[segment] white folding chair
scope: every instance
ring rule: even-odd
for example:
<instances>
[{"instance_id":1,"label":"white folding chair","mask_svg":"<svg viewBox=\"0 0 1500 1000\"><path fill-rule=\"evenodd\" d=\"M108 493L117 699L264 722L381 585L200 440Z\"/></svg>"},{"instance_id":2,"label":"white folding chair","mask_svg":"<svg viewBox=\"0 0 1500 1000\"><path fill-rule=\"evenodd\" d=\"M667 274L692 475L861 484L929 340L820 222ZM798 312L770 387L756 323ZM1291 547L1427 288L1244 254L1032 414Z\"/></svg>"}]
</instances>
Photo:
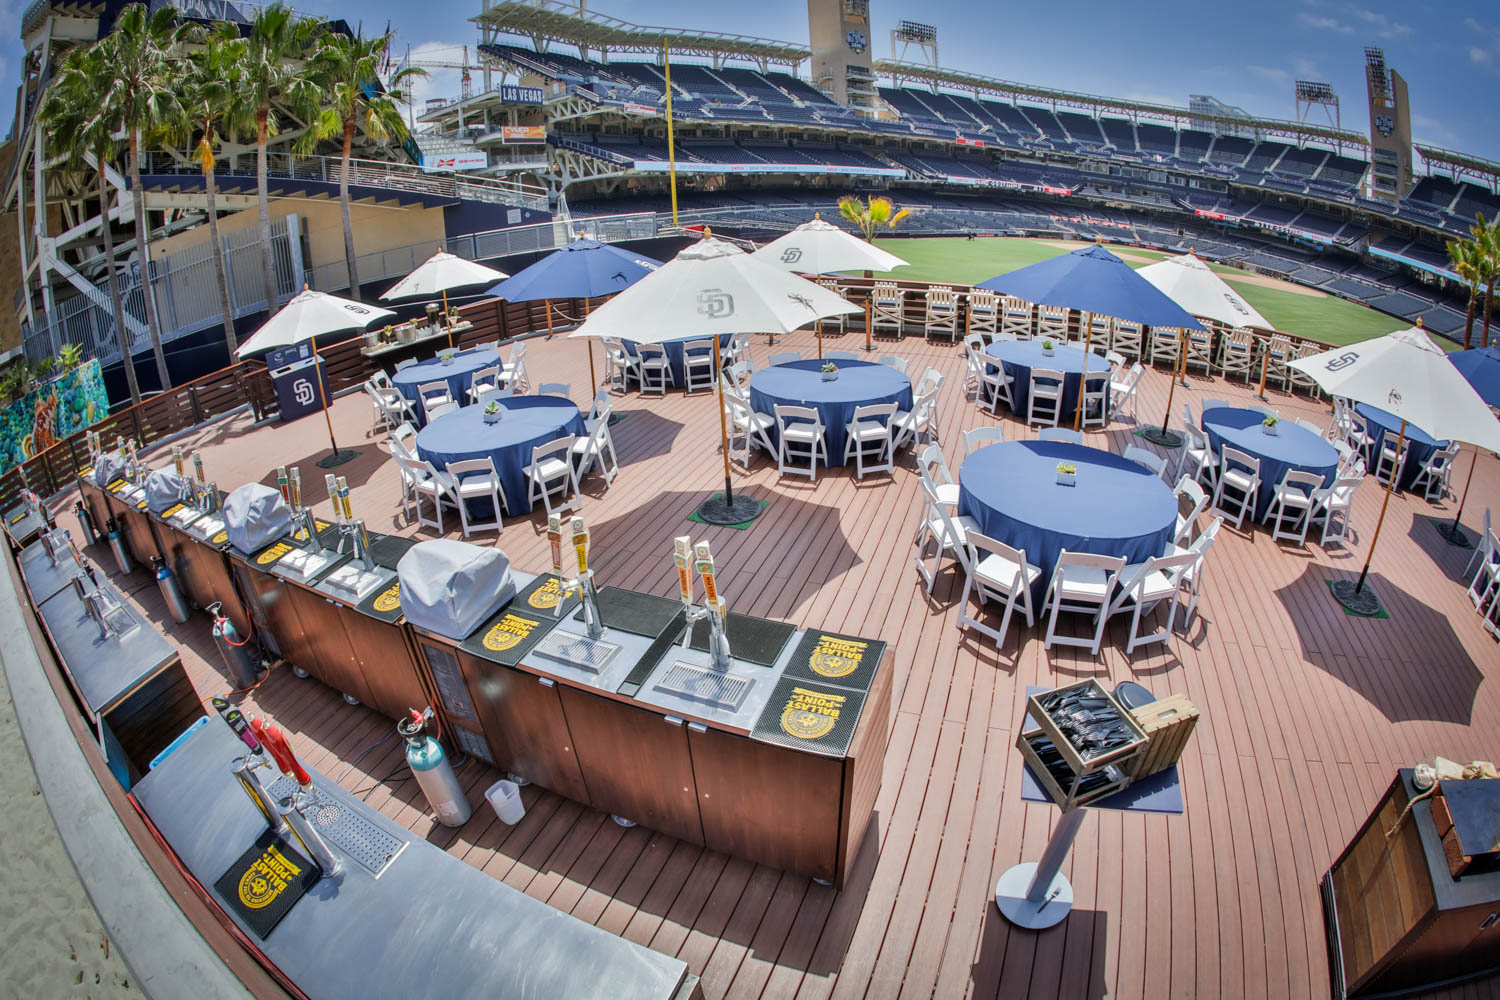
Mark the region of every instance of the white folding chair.
<instances>
[{"instance_id":1,"label":"white folding chair","mask_svg":"<svg viewBox=\"0 0 1500 1000\"><path fill-rule=\"evenodd\" d=\"M571 383L566 383L546 382L539 385L537 389L537 394L544 396L549 395L567 398L571 398Z\"/></svg>"},{"instance_id":2,"label":"white folding chair","mask_svg":"<svg viewBox=\"0 0 1500 1000\"><path fill-rule=\"evenodd\" d=\"M1200 594L1207 552L1212 548L1219 530L1224 522L1223 517L1215 517L1209 525L1198 538L1186 547L1174 546L1171 554L1191 553L1196 557L1194 562L1183 572L1189 591L1189 598L1184 620L1184 628L1190 627L1195 615Z\"/></svg>"},{"instance_id":3,"label":"white folding chair","mask_svg":"<svg viewBox=\"0 0 1500 1000\"><path fill-rule=\"evenodd\" d=\"M1373 476L1382 485L1389 485L1393 482L1399 484L1410 449L1410 442L1405 443L1397 452L1398 436L1386 432L1381 439Z\"/></svg>"},{"instance_id":4,"label":"white folding chair","mask_svg":"<svg viewBox=\"0 0 1500 1000\"><path fill-rule=\"evenodd\" d=\"M1233 520L1237 530L1241 528L1247 515L1253 521L1260 485L1260 459L1224 444L1221 451L1221 460L1218 481L1215 488L1212 512Z\"/></svg>"},{"instance_id":5,"label":"white folding chair","mask_svg":"<svg viewBox=\"0 0 1500 1000\"><path fill-rule=\"evenodd\" d=\"M1064 387L1064 373L1058 370L1039 368L1032 368L1031 372L1027 416L1027 425L1041 423L1056 427L1060 419Z\"/></svg>"},{"instance_id":6,"label":"white folding chair","mask_svg":"<svg viewBox=\"0 0 1500 1000\"><path fill-rule=\"evenodd\" d=\"M747 471L750 467L752 453L755 448L764 449L768 455L777 455L779 450L770 438L770 431L775 425L773 417L753 410L743 398L727 395L725 401L729 411L730 419L728 427L731 459L738 459ZM736 449L737 441L741 446Z\"/></svg>"},{"instance_id":7,"label":"white folding chair","mask_svg":"<svg viewBox=\"0 0 1500 1000\"><path fill-rule=\"evenodd\" d=\"M497 365L479 369L473 373L470 386L467 392L468 399L474 403L480 403L485 401L485 396L499 391L501 387L501 367Z\"/></svg>"},{"instance_id":8,"label":"white folding chair","mask_svg":"<svg viewBox=\"0 0 1500 1000\"><path fill-rule=\"evenodd\" d=\"M730 337L727 347L721 348L721 360L725 366L732 366L742 364L747 365L753 371L753 360L750 354L750 336L746 333L737 333ZM838 317L842 326L843 317Z\"/></svg>"},{"instance_id":9,"label":"white folding chair","mask_svg":"<svg viewBox=\"0 0 1500 1000\"><path fill-rule=\"evenodd\" d=\"M1034 304L1013 296L1003 296L1001 307L1001 333L1011 335L1018 340L1031 340L1034 309Z\"/></svg>"},{"instance_id":10,"label":"white folding chair","mask_svg":"<svg viewBox=\"0 0 1500 1000\"><path fill-rule=\"evenodd\" d=\"M925 447L920 454L918 462L918 471L920 479L931 487L931 491L939 503L956 511L960 498L960 487L948 466L940 446L933 444Z\"/></svg>"},{"instance_id":11,"label":"white folding chair","mask_svg":"<svg viewBox=\"0 0 1500 1000\"><path fill-rule=\"evenodd\" d=\"M1110 412L1111 416L1118 415L1123 416L1125 408L1128 406L1133 420L1138 420L1137 401L1137 392L1144 373L1144 367L1136 361L1122 380L1111 379L1109 383Z\"/></svg>"},{"instance_id":12,"label":"white folding chair","mask_svg":"<svg viewBox=\"0 0 1500 1000\"><path fill-rule=\"evenodd\" d=\"M584 422L588 431L584 436L576 438L570 451L570 457L573 463L575 484L581 482L584 476L597 465L600 473L608 487L619 470L618 462L608 425L607 410L602 418Z\"/></svg>"},{"instance_id":13,"label":"white folding chair","mask_svg":"<svg viewBox=\"0 0 1500 1000\"><path fill-rule=\"evenodd\" d=\"M1193 419L1190 404L1184 404L1184 443L1175 474L1179 478L1187 476L1211 489L1217 487L1219 459L1212 449L1210 440L1206 432L1200 429Z\"/></svg>"},{"instance_id":14,"label":"white folding chair","mask_svg":"<svg viewBox=\"0 0 1500 1000\"><path fill-rule=\"evenodd\" d=\"M1482 615L1486 615L1486 608L1500 602L1495 599L1500 590L1500 563L1493 558L1486 558L1480 564L1467 589L1467 595L1478 612ZM1486 532L1485 546L1493 553L1500 544L1493 530Z\"/></svg>"},{"instance_id":15,"label":"white folding chair","mask_svg":"<svg viewBox=\"0 0 1500 1000\"><path fill-rule=\"evenodd\" d=\"M860 360L859 356L853 352L845 350L825 351L824 360L843 361L855 361Z\"/></svg>"},{"instance_id":16,"label":"white folding chair","mask_svg":"<svg viewBox=\"0 0 1500 1000\"><path fill-rule=\"evenodd\" d=\"M1197 482L1183 475L1174 489L1174 496L1178 504L1178 511L1174 529L1173 544L1180 546L1186 546L1192 541L1195 534L1199 517L1207 507L1209 502L1207 494Z\"/></svg>"},{"instance_id":17,"label":"white folding chair","mask_svg":"<svg viewBox=\"0 0 1500 1000\"><path fill-rule=\"evenodd\" d=\"M1359 475L1339 475L1331 487L1315 489L1312 494L1312 510L1308 518L1311 523L1323 522L1320 544L1326 547L1330 540L1343 541L1346 537L1354 497L1363 479L1362 471Z\"/></svg>"},{"instance_id":18,"label":"white folding chair","mask_svg":"<svg viewBox=\"0 0 1500 1000\"><path fill-rule=\"evenodd\" d=\"M1014 377L1006 372L1004 366L997 359L969 347L968 352L970 375L977 384L976 404L983 406L987 403L992 414L997 415L999 404L1003 401L1010 410L1015 410L1013 395Z\"/></svg>"},{"instance_id":19,"label":"white folding chair","mask_svg":"<svg viewBox=\"0 0 1500 1000\"><path fill-rule=\"evenodd\" d=\"M713 391L714 383L714 338L704 338L685 342L683 346L683 356L684 390L689 393L701 390Z\"/></svg>"},{"instance_id":20,"label":"white folding chair","mask_svg":"<svg viewBox=\"0 0 1500 1000\"><path fill-rule=\"evenodd\" d=\"M949 555L959 563L961 570L966 576L969 568L967 541L969 533L980 529L977 523L971 516L952 513L938 498L931 484L924 480L919 480L924 506L922 525L918 533L917 544L918 549L914 564L925 583L926 592L931 595L944 554ZM928 539L935 541L936 547L930 569L922 559Z\"/></svg>"},{"instance_id":21,"label":"white folding chair","mask_svg":"<svg viewBox=\"0 0 1500 1000\"><path fill-rule=\"evenodd\" d=\"M497 534L503 532L502 514L508 508L498 474L490 457L448 463L447 470L457 501L463 534L466 539L473 530L496 530ZM471 521L467 501L486 499L492 504L493 521Z\"/></svg>"},{"instance_id":22,"label":"white folding chair","mask_svg":"<svg viewBox=\"0 0 1500 1000\"><path fill-rule=\"evenodd\" d=\"M893 442L893 450L900 450L919 441L936 440L935 404L937 389L932 388L915 396L912 409L908 411L898 411L891 423Z\"/></svg>"},{"instance_id":23,"label":"white folding chair","mask_svg":"<svg viewBox=\"0 0 1500 1000\"><path fill-rule=\"evenodd\" d=\"M1307 419L1298 417L1293 422L1298 426L1307 430L1321 438L1325 438L1327 433L1326 429Z\"/></svg>"},{"instance_id":24,"label":"white folding chair","mask_svg":"<svg viewBox=\"0 0 1500 1000\"><path fill-rule=\"evenodd\" d=\"M415 458L417 453L415 444L416 430L410 422L403 422L390 432L388 438L394 453L396 449L408 457Z\"/></svg>"},{"instance_id":25,"label":"white folding chair","mask_svg":"<svg viewBox=\"0 0 1500 1000\"><path fill-rule=\"evenodd\" d=\"M607 388L602 387L597 390L589 411L584 417L585 426L591 428L598 420L603 419L607 420L612 411L613 405L612 399Z\"/></svg>"},{"instance_id":26,"label":"white folding chair","mask_svg":"<svg viewBox=\"0 0 1500 1000\"><path fill-rule=\"evenodd\" d=\"M431 382L423 383L418 386L418 395L426 420L431 421L434 416L432 410L434 406L450 403L454 403L447 380L438 380Z\"/></svg>"},{"instance_id":27,"label":"white folding chair","mask_svg":"<svg viewBox=\"0 0 1500 1000\"><path fill-rule=\"evenodd\" d=\"M361 386L371 400L376 431L389 429L400 424L405 419L401 406L407 401L397 392L393 393L402 403L398 404L387 393L379 388L370 379Z\"/></svg>"},{"instance_id":28,"label":"white folding chair","mask_svg":"<svg viewBox=\"0 0 1500 1000\"><path fill-rule=\"evenodd\" d=\"M616 389L623 394L629 391L631 380L640 385L641 377L638 357L626 350L620 338L602 338L605 353L606 367L606 383L612 389Z\"/></svg>"},{"instance_id":29,"label":"white folding chair","mask_svg":"<svg viewBox=\"0 0 1500 1000\"><path fill-rule=\"evenodd\" d=\"M664 395L672 381L670 361L664 347L658 344L642 344L636 344L637 363L640 373L640 390L641 394L652 393Z\"/></svg>"},{"instance_id":30,"label":"white folding chair","mask_svg":"<svg viewBox=\"0 0 1500 1000\"><path fill-rule=\"evenodd\" d=\"M1201 409L1205 417L1209 410L1220 408L1228 408L1233 405L1227 400L1215 398L1205 398L1200 403Z\"/></svg>"},{"instance_id":31,"label":"white folding chair","mask_svg":"<svg viewBox=\"0 0 1500 1000\"><path fill-rule=\"evenodd\" d=\"M1094 656L1098 655L1110 605L1122 570L1126 563L1125 558L1088 553L1077 553L1062 549L1047 590L1043 611L1051 611L1043 648L1050 649L1054 643L1089 648ZM1060 636L1055 632L1060 611L1094 614L1095 630L1091 639Z\"/></svg>"},{"instance_id":32,"label":"white folding chair","mask_svg":"<svg viewBox=\"0 0 1500 1000\"><path fill-rule=\"evenodd\" d=\"M1279 421L1279 411L1271 407L1255 403L1249 403L1244 406L1244 409L1259 413L1263 416L1276 418Z\"/></svg>"},{"instance_id":33,"label":"white folding chair","mask_svg":"<svg viewBox=\"0 0 1500 1000\"><path fill-rule=\"evenodd\" d=\"M893 368L899 371L903 374L909 374L909 363L907 359L892 355L882 355L878 359L879 363Z\"/></svg>"},{"instance_id":34,"label":"white folding chair","mask_svg":"<svg viewBox=\"0 0 1500 1000\"><path fill-rule=\"evenodd\" d=\"M1166 459L1160 455L1150 450L1131 445L1126 447L1122 457L1141 466L1159 477L1163 475L1166 465Z\"/></svg>"},{"instance_id":35,"label":"white folding chair","mask_svg":"<svg viewBox=\"0 0 1500 1000\"><path fill-rule=\"evenodd\" d=\"M773 352L769 357L768 362L770 366L776 366L796 362L803 360L801 352L793 351Z\"/></svg>"},{"instance_id":36,"label":"white folding chair","mask_svg":"<svg viewBox=\"0 0 1500 1000\"><path fill-rule=\"evenodd\" d=\"M966 457L981 448L994 443L1003 443L1005 438L1003 425L987 425L962 432L963 452Z\"/></svg>"},{"instance_id":37,"label":"white folding chair","mask_svg":"<svg viewBox=\"0 0 1500 1000\"><path fill-rule=\"evenodd\" d=\"M418 364L418 359L414 358L407 358L396 363L395 370L399 372L400 371Z\"/></svg>"},{"instance_id":38,"label":"white folding chair","mask_svg":"<svg viewBox=\"0 0 1500 1000\"><path fill-rule=\"evenodd\" d=\"M778 460L778 476L791 474L804 475L815 483L819 456L826 466L829 460L825 440L825 429L817 408L776 404L773 408L779 437ZM795 465L795 461L807 461L807 466L799 468Z\"/></svg>"},{"instance_id":39,"label":"white folding chair","mask_svg":"<svg viewBox=\"0 0 1500 1000\"><path fill-rule=\"evenodd\" d=\"M897 412L897 404L893 403L858 405L847 425L843 460L846 465L851 456L856 460L856 479L861 480L866 471L884 471L894 474L892 429L891 423Z\"/></svg>"},{"instance_id":40,"label":"white folding chair","mask_svg":"<svg viewBox=\"0 0 1500 1000\"><path fill-rule=\"evenodd\" d=\"M1157 642L1168 643L1174 628L1179 596L1184 589L1192 590L1188 571L1198 559L1197 553L1185 553L1151 557L1145 563L1127 565L1120 575L1119 590L1111 602L1108 617L1128 609L1132 615L1126 650L1128 656L1139 646ZM1141 618L1162 601L1169 601L1169 609L1164 629L1142 635L1140 629Z\"/></svg>"},{"instance_id":41,"label":"white folding chair","mask_svg":"<svg viewBox=\"0 0 1500 1000\"><path fill-rule=\"evenodd\" d=\"M510 359L501 366L499 384L503 387L510 388L514 394L521 395L530 389L529 377L525 363L527 348L525 342L515 342L511 349Z\"/></svg>"},{"instance_id":42,"label":"white folding chair","mask_svg":"<svg viewBox=\"0 0 1500 1000\"><path fill-rule=\"evenodd\" d=\"M1477 560L1482 564L1495 558L1495 550L1491 544L1491 508L1486 507L1483 517L1483 527L1476 547L1465 567L1463 575L1468 576Z\"/></svg>"},{"instance_id":43,"label":"white folding chair","mask_svg":"<svg viewBox=\"0 0 1500 1000\"><path fill-rule=\"evenodd\" d=\"M1081 432L1066 428L1049 427L1041 429L1038 433L1038 440L1042 442L1058 442L1082 445L1084 440Z\"/></svg>"},{"instance_id":44,"label":"white folding chair","mask_svg":"<svg viewBox=\"0 0 1500 1000\"><path fill-rule=\"evenodd\" d=\"M1411 488L1415 491L1421 491L1428 501L1441 500L1449 490L1452 465L1461 448L1457 442L1452 442L1448 446L1437 451L1422 465L1413 480Z\"/></svg>"},{"instance_id":45,"label":"white folding chair","mask_svg":"<svg viewBox=\"0 0 1500 1000\"><path fill-rule=\"evenodd\" d=\"M961 630L969 626L994 639L997 650L1003 646L1012 616L1019 605L1029 628L1035 624L1031 598L1031 587L1041 576L1042 570L1028 561L1025 551L1016 549L971 529L965 536L969 564L964 589L959 603L955 626ZM1002 601L1004 608L998 629L983 623L980 619L969 614L969 597L971 592L978 595L981 615L985 604L990 599Z\"/></svg>"},{"instance_id":46,"label":"white folding chair","mask_svg":"<svg viewBox=\"0 0 1500 1000\"><path fill-rule=\"evenodd\" d=\"M1314 492L1324 488L1322 476L1292 469L1288 469L1274 489L1272 500L1261 523L1271 522L1273 542L1284 538L1297 541L1299 545L1305 545L1307 533L1312 521L1312 513L1316 502ZM1291 527L1285 527L1289 520Z\"/></svg>"},{"instance_id":47,"label":"white folding chair","mask_svg":"<svg viewBox=\"0 0 1500 1000\"><path fill-rule=\"evenodd\" d=\"M529 483L528 508L541 500L548 515L575 507L577 502L568 502L570 487L576 498L577 490L577 477L571 461L575 435L564 435L556 439L532 448L532 462L522 470ZM552 494L560 494L558 503L554 506Z\"/></svg>"},{"instance_id":48,"label":"white folding chair","mask_svg":"<svg viewBox=\"0 0 1500 1000\"><path fill-rule=\"evenodd\" d=\"M427 408L427 415L429 423L445 415L456 411L460 408L458 402L449 400L449 401L434 404Z\"/></svg>"},{"instance_id":49,"label":"white folding chair","mask_svg":"<svg viewBox=\"0 0 1500 1000\"><path fill-rule=\"evenodd\" d=\"M1109 408L1108 404L1111 387L1111 381L1108 372L1090 372L1082 377L1078 405L1084 409L1080 423L1085 428L1091 425L1106 426L1109 419Z\"/></svg>"},{"instance_id":50,"label":"white folding chair","mask_svg":"<svg viewBox=\"0 0 1500 1000\"><path fill-rule=\"evenodd\" d=\"M441 535L445 530L443 523L443 506L456 507L459 503L447 473L438 471L429 463L420 459L409 459L399 454L393 456L403 472L403 483L413 499L418 526L433 526ZM423 515L423 499L431 500L434 510L434 515L431 520Z\"/></svg>"}]
</instances>

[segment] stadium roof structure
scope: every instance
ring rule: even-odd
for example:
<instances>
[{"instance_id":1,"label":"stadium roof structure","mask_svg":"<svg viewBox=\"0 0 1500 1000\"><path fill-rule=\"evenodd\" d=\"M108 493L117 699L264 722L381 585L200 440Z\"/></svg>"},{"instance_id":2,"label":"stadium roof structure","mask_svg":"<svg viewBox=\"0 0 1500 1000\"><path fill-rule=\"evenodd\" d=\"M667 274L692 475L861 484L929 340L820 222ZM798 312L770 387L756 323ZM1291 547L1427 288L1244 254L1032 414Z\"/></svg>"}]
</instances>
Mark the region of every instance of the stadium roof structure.
<instances>
[{"instance_id":1,"label":"stadium roof structure","mask_svg":"<svg viewBox=\"0 0 1500 1000\"><path fill-rule=\"evenodd\" d=\"M1415 148L1420 152L1430 169L1433 164L1440 164L1449 169L1455 177L1467 175L1479 178L1494 190L1500 182L1500 162L1493 161L1455 151L1414 143Z\"/></svg>"},{"instance_id":2,"label":"stadium roof structure","mask_svg":"<svg viewBox=\"0 0 1500 1000\"><path fill-rule=\"evenodd\" d=\"M1313 139L1340 144L1368 146L1368 139L1360 133L1288 120L1223 116L1171 106L1047 88L998 79L983 75L934 67L929 64L877 59L873 65L874 71L895 81L912 80L971 91L996 94L1013 100L1023 97L1055 104L1088 109L1096 113L1102 110L1112 110L1132 114L1179 120L1204 121L1258 130L1267 134L1289 137L1299 140Z\"/></svg>"},{"instance_id":3,"label":"stadium roof structure","mask_svg":"<svg viewBox=\"0 0 1500 1000\"><path fill-rule=\"evenodd\" d=\"M669 43L674 53L717 59L735 57L794 67L810 57L810 49L804 45L746 35L640 25L584 9L561 0L501 0L471 19L474 23L501 32L529 37L539 48L549 42L578 45L581 50L618 51L660 54L664 43Z\"/></svg>"}]
</instances>

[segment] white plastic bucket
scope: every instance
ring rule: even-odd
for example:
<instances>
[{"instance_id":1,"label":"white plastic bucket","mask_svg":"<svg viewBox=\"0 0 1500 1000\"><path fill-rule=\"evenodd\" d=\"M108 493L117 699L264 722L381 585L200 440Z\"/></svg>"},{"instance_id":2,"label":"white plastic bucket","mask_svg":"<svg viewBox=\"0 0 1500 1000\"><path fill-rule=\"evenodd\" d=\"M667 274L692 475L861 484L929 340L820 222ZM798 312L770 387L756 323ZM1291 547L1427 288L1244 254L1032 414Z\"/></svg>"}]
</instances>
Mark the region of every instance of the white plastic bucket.
<instances>
[{"instance_id":1,"label":"white plastic bucket","mask_svg":"<svg viewBox=\"0 0 1500 1000\"><path fill-rule=\"evenodd\" d=\"M520 795L519 787L513 782L506 780L500 780L491 785L485 792L485 796L501 821L509 825L517 824L525 816L525 807Z\"/></svg>"}]
</instances>

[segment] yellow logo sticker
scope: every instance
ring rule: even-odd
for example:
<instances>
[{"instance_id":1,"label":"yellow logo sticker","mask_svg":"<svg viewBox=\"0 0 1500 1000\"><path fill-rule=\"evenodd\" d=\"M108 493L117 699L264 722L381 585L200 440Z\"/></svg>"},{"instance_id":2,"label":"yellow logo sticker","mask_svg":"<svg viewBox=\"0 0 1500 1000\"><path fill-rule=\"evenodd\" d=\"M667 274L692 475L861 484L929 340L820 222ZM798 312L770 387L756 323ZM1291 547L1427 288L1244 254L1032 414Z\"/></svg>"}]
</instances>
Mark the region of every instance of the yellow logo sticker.
<instances>
[{"instance_id":1,"label":"yellow logo sticker","mask_svg":"<svg viewBox=\"0 0 1500 1000\"><path fill-rule=\"evenodd\" d=\"M227 529L219 532L211 539L212 543L217 544L228 542Z\"/></svg>"},{"instance_id":2,"label":"yellow logo sticker","mask_svg":"<svg viewBox=\"0 0 1500 1000\"><path fill-rule=\"evenodd\" d=\"M274 902L292 883L293 879L301 873L301 868L290 862L273 844L250 865L239 881L238 894L240 902L250 909L262 909Z\"/></svg>"},{"instance_id":3,"label":"yellow logo sticker","mask_svg":"<svg viewBox=\"0 0 1500 1000\"><path fill-rule=\"evenodd\" d=\"M398 582L377 597L373 603L373 609L380 612L386 612L398 609L400 605L400 586Z\"/></svg>"},{"instance_id":4,"label":"yellow logo sticker","mask_svg":"<svg viewBox=\"0 0 1500 1000\"><path fill-rule=\"evenodd\" d=\"M819 739L828 734L837 722L846 698L841 696L795 686L783 710L780 721L784 731L795 738L809 741Z\"/></svg>"},{"instance_id":5,"label":"yellow logo sticker","mask_svg":"<svg viewBox=\"0 0 1500 1000\"><path fill-rule=\"evenodd\" d=\"M809 667L819 675L830 678L838 678L846 676L854 672L860 664L869 643L859 641L847 640L825 635L820 637L819 642L809 657Z\"/></svg>"},{"instance_id":6,"label":"yellow logo sticker","mask_svg":"<svg viewBox=\"0 0 1500 1000\"><path fill-rule=\"evenodd\" d=\"M125 479L116 479L109 484L106 488L110 493L118 493L126 484Z\"/></svg>"},{"instance_id":7,"label":"yellow logo sticker","mask_svg":"<svg viewBox=\"0 0 1500 1000\"><path fill-rule=\"evenodd\" d=\"M499 652L514 648L527 638L538 625L538 621L530 619L512 613L508 613L487 632L483 640L483 647L489 650Z\"/></svg>"},{"instance_id":8,"label":"yellow logo sticker","mask_svg":"<svg viewBox=\"0 0 1500 1000\"><path fill-rule=\"evenodd\" d=\"M183 509L184 505L179 503L169 508L162 513L161 517L164 519L171 518Z\"/></svg>"},{"instance_id":9,"label":"yellow logo sticker","mask_svg":"<svg viewBox=\"0 0 1500 1000\"><path fill-rule=\"evenodd\" d=\"M286 542L278 542L259 555L256 560L259 565L267 566L272 564L293 550L293 546Z\"/></svg>"},{"instance_id":10,"label":"yellow logo sticker","mask_svg":"<svg viewBox=\"0 0 1500 1000\"><path fill-rule=\"evenodd\" d=\"M550 577L544 585L532 593L528 599L528 605L541 610L549 610L554 608L558 605L561 595L561 588L557 577Z\"/></svg>"}]
</instances>

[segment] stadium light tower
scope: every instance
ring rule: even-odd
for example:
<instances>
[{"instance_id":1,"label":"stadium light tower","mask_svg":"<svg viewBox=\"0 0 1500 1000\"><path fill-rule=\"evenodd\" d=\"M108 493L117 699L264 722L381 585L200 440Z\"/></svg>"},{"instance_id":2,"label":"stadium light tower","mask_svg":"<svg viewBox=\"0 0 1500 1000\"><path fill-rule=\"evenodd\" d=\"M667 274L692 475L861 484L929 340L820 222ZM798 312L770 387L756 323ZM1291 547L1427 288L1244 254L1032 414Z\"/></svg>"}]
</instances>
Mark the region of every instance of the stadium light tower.
<instances>
[{"instance_id":1,"label":"stadium light tower","mask_svg":"<svg viewBox=\"0 0 1500 1000\"><path fill-rule=\"evenodd\" d=\"M814 85L839 102L864 115L874 115L879 105L871 46L868 0L808 0L812 78Z\"/></svg>"},{"instance_id":2,"label":"stadium light tower","mask_svg":"<svg viewBox=\"0 0 1500 1000\"><path fill-rule=\"evenodd\" d=\"M1295 82L1295 97L1297 116L1297 121L1304 124L1308 122L1313 113L1313 109L1321 107L1329 123L1336 129L1341 129L1339 99L1330 83L1299 80Z\"/></svg>"},{"instance_id":3,"label":"stadium light tower","mask_svg":"<svg viewBox=\"0 0 1500 1000\"><path fill-rule=\"evenodd\" d=\"M937 30L933 25L902 19L891 33L892 59L899 62L907 60L907 51L915 44L923 58L922 61L934 69L938 68ZM896 50L900 44L900 51Z\"/></svg>"}]
</instances>

